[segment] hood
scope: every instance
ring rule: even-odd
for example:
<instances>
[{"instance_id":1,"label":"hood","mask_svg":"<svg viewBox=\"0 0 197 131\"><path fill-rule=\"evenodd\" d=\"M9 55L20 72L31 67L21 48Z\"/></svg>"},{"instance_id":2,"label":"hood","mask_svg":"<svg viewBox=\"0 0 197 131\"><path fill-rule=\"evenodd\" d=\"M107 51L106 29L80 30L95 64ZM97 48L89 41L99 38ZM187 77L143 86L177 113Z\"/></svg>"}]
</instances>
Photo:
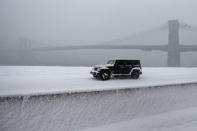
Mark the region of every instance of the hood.
<instances>
[{"instance_id":1,"label":"hood","mask_svg":"<svg viewBox=\"0 0 197 131\"><path fill-rule=\"evenodd\" d=\"M114 67L113 66L112 64L106 64L102 65L95 65L94 68L96 68L99 69L97 68L101 69L105 69L110 67Z\"/></svg>"}]
</instances>

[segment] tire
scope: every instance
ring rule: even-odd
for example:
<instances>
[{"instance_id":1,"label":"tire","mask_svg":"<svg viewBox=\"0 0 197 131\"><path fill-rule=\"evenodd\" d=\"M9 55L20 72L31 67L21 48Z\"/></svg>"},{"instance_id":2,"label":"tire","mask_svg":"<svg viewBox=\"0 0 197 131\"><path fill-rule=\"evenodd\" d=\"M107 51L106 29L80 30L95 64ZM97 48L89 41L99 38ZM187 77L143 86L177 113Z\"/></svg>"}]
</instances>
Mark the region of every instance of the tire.
<instances>
[{"instance_id":1,"label":"tire","mask_svg":"<svg viewBox=\"0 0 197 131\"><path fill-rule=\"evenodd\" d=\"M97 78L97 76L93 75L93 78Z\"/></svg>"},{"instance_id":2,"label":"tire","mask_svg":"<svg viewBox=\"0 0 197 131\"><path fill-rule=\"evenodd\" d=\"M110 72L108 71L104 71L100 73L100 79L103 80L109 80L111 76L110 77Z\"/></svg>"},{"instance_id":3,"label":"tire","mask_svg":"<svg viewBox=\"0 0 197 131\"><path fill-rule=\"evenodd\" d=\"M139 71L133 71L131 75L131 78L134 79L138 79L140 75Z\"/></svg>"}]
</instances>

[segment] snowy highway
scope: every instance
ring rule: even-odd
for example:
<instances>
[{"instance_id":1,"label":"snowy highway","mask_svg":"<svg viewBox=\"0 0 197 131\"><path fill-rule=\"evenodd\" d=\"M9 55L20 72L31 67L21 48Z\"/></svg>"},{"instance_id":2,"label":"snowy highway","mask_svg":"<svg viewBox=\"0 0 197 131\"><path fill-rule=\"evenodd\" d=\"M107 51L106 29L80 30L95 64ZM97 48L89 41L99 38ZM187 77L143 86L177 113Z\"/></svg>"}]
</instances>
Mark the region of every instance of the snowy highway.
<instances>
[{"instance_id":1,"label":"snowy highway","mask_svg":"<svg viewBox=\"0 0 197 131\"><path fill-rule=\"evenodd\" d=\"M140 78L141 79L135 80L126 78L124 79L114 79L107 81L94 80L90 74L91 67L60 67L56 66L52 67L42 66L0 66L0 96L17 95L41 94L52 93L73 92L77 92L86 91L84 92L93 91L106 90L126 88L139 88L157 86L176 84L185 83L197 83L197 68L160 68L162 67L154 68L146 68L146 67L142 69L143 73Z\"/></svg>"}]
</instances>

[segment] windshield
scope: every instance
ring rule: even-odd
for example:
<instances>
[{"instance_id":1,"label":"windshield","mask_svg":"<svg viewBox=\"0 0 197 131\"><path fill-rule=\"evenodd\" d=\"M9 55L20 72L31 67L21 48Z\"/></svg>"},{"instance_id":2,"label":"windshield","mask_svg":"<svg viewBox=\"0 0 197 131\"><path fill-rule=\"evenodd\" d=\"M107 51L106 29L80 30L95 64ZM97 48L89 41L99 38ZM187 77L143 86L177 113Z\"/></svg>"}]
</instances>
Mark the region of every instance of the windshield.
<instances>
[{"instance_id":1,"label":"windshield","mask_svg":"<svg viewBox=\"0 0 197 131\"><path fill-rule=\"evenodd\" d=\"M115 64L115 60L109 60L107 63L107 64L114 65Z\"/></svg>"}]
</instances>

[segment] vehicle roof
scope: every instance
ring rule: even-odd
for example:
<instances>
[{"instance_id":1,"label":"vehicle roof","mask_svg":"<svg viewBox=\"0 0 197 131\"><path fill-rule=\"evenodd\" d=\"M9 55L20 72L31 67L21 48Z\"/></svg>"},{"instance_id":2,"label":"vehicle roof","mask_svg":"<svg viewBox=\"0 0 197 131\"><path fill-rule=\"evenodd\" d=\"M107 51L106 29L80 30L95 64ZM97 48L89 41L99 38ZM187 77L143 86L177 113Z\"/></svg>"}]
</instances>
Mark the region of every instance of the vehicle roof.
<instances>
[{"instance_id":1,"label":"vehicle roof","mask_svg":"<svg viewBox=\"0 0 197 131\"><path fill-rule=\"evenodd\" d=\"M140 60L128 59L112 59L110 60L115 60L128 61L140 61Z\"/></svg>"}]
</instances>

